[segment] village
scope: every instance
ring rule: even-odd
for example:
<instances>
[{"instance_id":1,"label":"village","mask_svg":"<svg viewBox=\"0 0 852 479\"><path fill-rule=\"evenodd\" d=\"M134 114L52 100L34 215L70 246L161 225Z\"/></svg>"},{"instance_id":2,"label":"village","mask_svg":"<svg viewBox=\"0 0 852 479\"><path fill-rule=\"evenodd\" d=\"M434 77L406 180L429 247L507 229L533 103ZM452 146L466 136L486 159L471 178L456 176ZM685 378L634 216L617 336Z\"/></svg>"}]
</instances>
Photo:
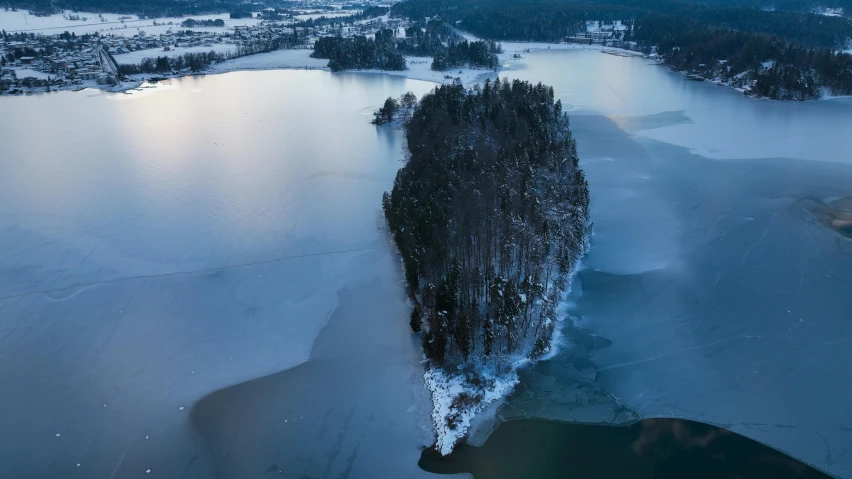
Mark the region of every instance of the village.
<instances>
[{"instance_id":1,"label":"village","mask_svg":"<svg viewBox=\"0 0 852 479\"><path fill-rule=\"evenodd\" d=\"M278 49L312 49L314 41L321 36L371 34L380 28L400 29L406 25L396 20L388 20L386 15L364 19L358 18L361 11L339 5L318 7L314 5L304 10L267 9L259 12L239 12L149 21L147 26L134 25L78 34L71 28L57 32L57 28L34 31L0 31L0 94L12 94L93 87L118 90L133 88L138 78L128 78L124 73L145 62L152 62L159 58L176 58L189 54L214 53L217 62ZM197 70L187 65L177 71L167 71L171 75L189 74ZM82 18L69 12L64 18Z\"/></svg>"}]
</instances>

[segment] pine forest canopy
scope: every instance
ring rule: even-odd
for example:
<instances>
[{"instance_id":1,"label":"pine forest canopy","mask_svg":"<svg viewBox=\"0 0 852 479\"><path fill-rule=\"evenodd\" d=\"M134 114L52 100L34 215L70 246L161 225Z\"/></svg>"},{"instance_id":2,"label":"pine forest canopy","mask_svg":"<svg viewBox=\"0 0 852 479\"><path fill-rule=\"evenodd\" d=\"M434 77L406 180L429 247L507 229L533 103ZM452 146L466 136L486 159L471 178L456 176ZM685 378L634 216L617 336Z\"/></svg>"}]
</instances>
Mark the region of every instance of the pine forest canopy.
<instances>
[{"instance_id":1,"label":"pine forest canopy","mask_svg":"<svg viewBox=\"0 0 852 479\"><path fill-rule=\"evenodd\" d=\"M486 364L506 365L511 358L540 356L548 351L557 318L557 307L580 255L586 250L588 230L588 188L578 160L568 118L550 87L518 81L498 81L468 90L458 83L440 86L422 98L405 127L411 159L398 173L392 192L384 194L383 206L392 235L402 257L409 294L414 304L410 323L414 332L422 332L425 353L435 367Z\"/></svg>"}]
</instances>

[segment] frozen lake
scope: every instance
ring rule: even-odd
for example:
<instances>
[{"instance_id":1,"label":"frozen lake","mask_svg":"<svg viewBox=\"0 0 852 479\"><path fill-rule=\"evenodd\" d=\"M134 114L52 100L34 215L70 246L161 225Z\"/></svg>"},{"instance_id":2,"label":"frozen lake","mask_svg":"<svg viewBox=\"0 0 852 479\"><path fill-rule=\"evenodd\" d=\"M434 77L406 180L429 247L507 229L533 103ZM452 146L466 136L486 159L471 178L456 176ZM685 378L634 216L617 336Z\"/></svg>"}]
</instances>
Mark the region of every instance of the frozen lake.
<instances>
[{"instance_id":1,"label":"frozen lake","mask_svg":"<svg viewBox=\"0 0 852 479\"><path fill-rule=\"evenodd\" d=\"M377 75L332 75L326 72L278 71L228 74L178 80L134 94L64 93L2 99L3 154L0 163L0 408L0 477L214 477L211 467L228 467L209 460L219 437L232 438L228 414L241 412L244 404L215 402L216 417L204 417L204 406L194 415L193 405L215 391L286 370L263 382L281 395L267 397L239 394L241 400L271 401L257 415L280 438L292 438L308 449L261 449L271 431L258 429L238 440L257 455L243 458L238 447L219 458L252 459L238 477L264 472L272 464L315 477L351 470L354 477L378 477L393 464L383 460L390 453L399 464L394 473L416 478L421 446L428 445L427 408L415 406L426 390L418 379L419 345L411 342L401 275L389 242L380 229L381 194L390 188L404 151L400 131L370 125L371 113L389 96L411 90L419 96L432 87L427 83Z\"/></svg>"},{"instance_id":2,"label":"frozen lake","mask_svg":"<svg viewBox=\"0 0 852 479\"><path fill-rule=\"evenodd\" d=\"M421 447L429 444L427 400L419 375L420 348L409 334L400 268L381 228L380 200L402 162L404 143L399 131L370 125L370 114L390 95L427 92L432 84L379 74L335 74L319 71L234 72L175 80L133 94L71 93L1 98L0 227L0 477L256 477L267 473L301 477L399 478L428 475L417 468ZM522 382L498 413L498 418L539 417L572 421L621 422L640 417L677 417L709 422L769 444L834 475L852 478L852 322L852 243L812 213L838 207L834 200L852 195L852 103L843 100L791 104L751 100L729 89L691 81L641 59L576 50L527 53L499 75L551 84L570 112L582 162L590 183L595 237L571 298L576 327L566 325L562 353L522 373Z\"/></svg>"},{"instance_id":3,"label":"frozen lake","mask_svg":"<svg viewBox=\"0 0 852 479\"><path fill-rule=\"evenodd\" d=\"M717 424L785 451L836 476L852 477L852 371L852 299L852 244L848 238L816 221L802 204L825 203L852 195L852 103L844 99L800 104L756 101L724 87L693 82L639 58L622 58L590 51L542 52L528 54L511 70L500 75L553 84L556 96L574 107L572 123L582 164L590 184L592 220L596 221L592 246L572 295L573 315L579 329L567 327L564 335L570 342L561 355L522 374L524 381L500 412L500 417L543 417L573 421L622 422L637 417L679 417Z\"/></svg>"}]
</instances>

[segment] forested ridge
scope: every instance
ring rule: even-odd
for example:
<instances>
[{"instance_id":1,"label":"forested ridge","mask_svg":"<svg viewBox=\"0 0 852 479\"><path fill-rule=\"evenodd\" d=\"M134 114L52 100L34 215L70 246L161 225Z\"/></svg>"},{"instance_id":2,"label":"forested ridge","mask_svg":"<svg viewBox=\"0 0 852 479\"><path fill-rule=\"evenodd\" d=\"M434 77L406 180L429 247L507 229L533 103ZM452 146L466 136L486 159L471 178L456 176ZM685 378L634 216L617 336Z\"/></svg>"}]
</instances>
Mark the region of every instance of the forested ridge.
<instances>
[{"instance_id":1,"label":"forested ridge","mask_svg":"<svg viewBox=\"0 0 852 479\"><path fill-rule=\"evenodd\" d=\"M576 263L587 247L589 190L578 160L568 118L550 87L522 82L494 81L468 90L458 83L440 86L422 98L405 126L411 159L397 174L392 191L383 197L384 214L403 261L408 293L414 305L410 319L412 330L422 333L423 349L433 366L454 370L458 365L507 367L510 359L540 356L549 350L557 316L557 307Z\"/></svg>"},{"instance_id":2,"label":"forested ridge","mask_svg":"<svg viewBox=\"0 0 852 479\"><path fill-rule=\"evenodd\" d=\"M674 0L621 0L606 4L581 0L556 1L552 0L410 0L394 5L392 14L415 18L426 15L438 15L472 33L487 39L559 42L566 36L585 33L587 21L624 21L629 28L611 40L613 45L651 53L655 51L670 68L746 89L751 94L775 99L802 100L818 98L825 94L852 95L852 55L836 51L852 47L852 19L794 11L767 11L748 7L748 2L715 1L708 4Z\"/></svg>"}]
</instances>

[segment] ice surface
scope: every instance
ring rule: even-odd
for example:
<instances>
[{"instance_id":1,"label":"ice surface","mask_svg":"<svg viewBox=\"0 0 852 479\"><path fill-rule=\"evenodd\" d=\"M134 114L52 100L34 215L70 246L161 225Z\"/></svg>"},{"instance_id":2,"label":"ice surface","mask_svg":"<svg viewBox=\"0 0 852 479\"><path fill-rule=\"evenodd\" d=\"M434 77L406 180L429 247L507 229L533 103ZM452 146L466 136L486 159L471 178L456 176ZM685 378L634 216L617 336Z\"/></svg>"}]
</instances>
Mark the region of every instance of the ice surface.
<instances>
[{"instance_id":1,"label":"ice surface","mask_svg":"<svg viewBox=\"0 0 852 479\"><path fill-rule=\"evenodd\" d=\"M226 477L250 477L258 471L270 470L287 477L341 477L366 478L427 477L416 465L422 448L430 445L434 439L428 420L429 402L422 380L423 369L419 343L410 333L405 319L409 309L398 279L399 262L388 248L358 253L344 276L357 279L339 292L339 305L314 344L309 361L293 369L218 391L200 401L193 409L193 421L216 461L217 469Z\"/></svg>"},{"instance_id":2,"label":"ice surface","mask_svg":"<svg viewBox=\"0 0 852 479\"><path fill-rule=\"evenodd\" d=\"M353 440L370 431L395 434L390 450L408 470L387 469L395 478L415 475L418 448L429 442L417 421L416 388L426 389L410 375L410 362L420 352L408 335L401 274L380 224L381 193L389 188L403 156L400 132L374 126L359 112L410 89L421 96L432 84L374 75L289 71L236 73L180 79L139 93L107 94L94 91L3 98L0 198L0 403L0 475L63 477L78 473L75 464L82 463L88 477L134 477L149 468L159 475L210 478L217 467L266 467L270 464L214 464L191 419L192 405L217 390L302 365L322 348L322 330L341 315L349 290L365 295L370 304L345 310L348 327L359 326L357 312L369 314L369 321L342 336L369 357L356 364L350 355L338 361L359 369L342 370L331 362L315 376L315 396L301 383L299 416L277 415L256 405L253 410L271 431L293 426L295 417L305 417L303 445L318 434L325 410L348 411L358 397L365 416L372 414L378 423L352 421ZM352 467L374 472L381 440L361 447ZM351 379L350 395L318 397ZM370 358L387 362L389 370L371 369L365 365ZM389 398L375 406L360 391ZM329 456L317 455L316 467L325 468ZM269 408L285 404L273 396ZM287 452L266 441L280 455Z\"/></svg>"}]
</instances>

